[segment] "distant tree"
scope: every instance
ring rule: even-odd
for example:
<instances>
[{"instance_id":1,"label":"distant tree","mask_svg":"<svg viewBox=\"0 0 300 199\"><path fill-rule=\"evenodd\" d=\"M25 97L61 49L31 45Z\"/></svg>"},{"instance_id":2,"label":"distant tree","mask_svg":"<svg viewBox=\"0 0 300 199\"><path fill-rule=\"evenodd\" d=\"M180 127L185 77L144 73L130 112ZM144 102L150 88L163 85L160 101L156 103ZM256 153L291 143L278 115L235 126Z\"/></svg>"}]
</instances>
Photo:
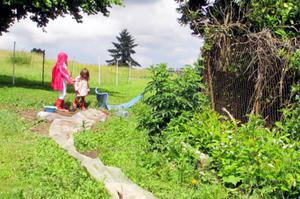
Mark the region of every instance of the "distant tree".
<instances>
[{"instance_id":1,"label":"distant tree","mask_svg":"<svg viewBox=\"0 0 300 199\"><path fill-rule=\"evenodd\" d=\"M136 66L140 66L140 64L131 57L131 55L136 53L135 50L133 50L137 45L134 40L130 34L127 30L128 29L124 29L120 34L120 35L116 37L118 41L117 43L113 42L111 43L114 45L114 49L110 49L108 50L113 59L105 61L109 64L112 65L116 65L117 61L119 62L119 65L128 66L131 62L131 65Z\"/></svg>"},{"instance_id":2,"label":"distant tree","mask_svg":"<svg viewBox=\"0 0 300 199\"><path fill-rule=\"evenodd\" d=\"M114 4L122 4L122 0L91 0L87 1L83 0L58 0L54 1L50 0L18 0L5 0L0 2L0 36L3 32L7 32L8 28L14 24L16 20L20 20L26 18L28 15L32 21L36 22L38 27L45 27L49 21L49 18L53 20L60 16L65 16L63 15L69 14L78 22L82 22L82 14L84 13L90 15L96 14L100 12L106 16L110 13L107 8Z\"/></svg>"},{"instance_id":3,"label":"distant tree","mask_svg":"<svg viewBox=\"0 0 300 199\"><path fill-rule=\"evenodd\" d=\"M43 54L45 51L39 48L33 48L31 51L31 53Z\"/></svg>"}]
</instances>

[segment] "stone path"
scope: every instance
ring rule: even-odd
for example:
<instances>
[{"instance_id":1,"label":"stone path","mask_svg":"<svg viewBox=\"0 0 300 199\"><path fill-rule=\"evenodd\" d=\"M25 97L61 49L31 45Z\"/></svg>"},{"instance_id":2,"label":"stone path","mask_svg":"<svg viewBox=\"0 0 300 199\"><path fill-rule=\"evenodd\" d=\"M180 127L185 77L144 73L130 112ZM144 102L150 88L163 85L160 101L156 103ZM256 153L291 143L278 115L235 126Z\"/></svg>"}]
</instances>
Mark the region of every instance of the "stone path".
<instances>
[{"instance_id":1,"label":"stone path","mask_svg":"<svg viewBox=\"0 0 300 199\"><path fill-rule=\"evenodd\" d=\"M154 199L155 197L149 192L142 189L142 188L135 184L126 177L119 168L105 166L99 158L93 159L78 152L75 147L74 144L73 134L82 130L91 128L94 124L100 121L103 122L105 121L107 116L102 112L94 109L90 109L85 111L76 113L76 114L70 117L62 116L56 113L50 113L42 112L38 113L38 117L52 122L50 126L49 132L49 136L53 139L64 149L72 156L81 162L81 163L87 170L95 179L104 183L106 188L110 194L113 199Z\"/></svg>"}]
</instances>

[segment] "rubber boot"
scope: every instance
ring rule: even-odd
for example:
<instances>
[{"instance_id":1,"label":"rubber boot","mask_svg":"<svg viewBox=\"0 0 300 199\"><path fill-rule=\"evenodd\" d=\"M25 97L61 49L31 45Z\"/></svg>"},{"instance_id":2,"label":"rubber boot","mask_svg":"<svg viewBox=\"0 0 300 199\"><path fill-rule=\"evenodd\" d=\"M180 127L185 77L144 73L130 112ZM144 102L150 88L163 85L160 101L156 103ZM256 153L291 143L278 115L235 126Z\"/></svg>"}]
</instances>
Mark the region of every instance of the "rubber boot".
<instances>
[{"instance_id":1,"label":"rubber boot","mask_svg":"<svg viewBox=\"0 0 300 199\"><path fill-rule=\"evenodd\" d=\"M61 109L65 111L69 111L64 107L64 100L62 100Z\"/></svg>"},{"instance_id":2,"label":"rubber boot","mask_svg":"<svg viewBox=\"0 0 300 199\"><path fill-rule=\"evenodd\" d=\"M76 97L73 102L72 104L73 108L73 111L76 111L78 105L79 99Z\"/></svg>"},{"instance_id":3,"label":"rubber boot","mask_svg":"<svg viewBox=\"0 0 300 199\"><path fill-rule=\"evenodd\" d=\"M56 105L57 109L57 110L62 111L68 112L68 110L64 108L64 100L60 99L59 98L59 102L57 106Z\"/></svg>"},{"instance_id":4,"label":"rubber boot","mask_svg":"<svg viewBox=\"0 0 300 199\"><path fill-rule=\"evenodd\" d=\"M81 102L81 110L84 111L86 110L85 105L85 101L84 97L82 97Z\"/></svg>"},{"instance_id":5,"label":"rubber boot","mask_svg":"<svg viewBox=\"0 0 300 199\"><path fill-rule=\"evenodd\" d=\"M55 105L57 109L61 109L62 100L58 98L55 103Z\"/></svg>"}]
</instances>

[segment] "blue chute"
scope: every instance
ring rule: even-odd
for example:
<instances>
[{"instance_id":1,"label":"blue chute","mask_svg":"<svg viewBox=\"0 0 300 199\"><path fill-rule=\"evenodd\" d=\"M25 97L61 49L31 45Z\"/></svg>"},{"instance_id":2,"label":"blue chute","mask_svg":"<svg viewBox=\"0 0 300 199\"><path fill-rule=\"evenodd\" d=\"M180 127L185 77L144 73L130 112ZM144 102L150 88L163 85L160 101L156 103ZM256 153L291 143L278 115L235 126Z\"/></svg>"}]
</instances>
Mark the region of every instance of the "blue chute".
<instances>
[{"instance_id":1,"label":"blue chute","mask_svg":"<svg viewBox=\"0 0 300 199\"><path fill-rule=\"evenodd\" d=\"M108 110L118 110L130 108L134 105L140 100L142 99L143 95L144 94L141 94L137 96L130 101L129 102L117 105L108 105L108 93L101 93L97 87L95 90L95 91L98 103L99 106Z\"/></svg>"}]
</instances>

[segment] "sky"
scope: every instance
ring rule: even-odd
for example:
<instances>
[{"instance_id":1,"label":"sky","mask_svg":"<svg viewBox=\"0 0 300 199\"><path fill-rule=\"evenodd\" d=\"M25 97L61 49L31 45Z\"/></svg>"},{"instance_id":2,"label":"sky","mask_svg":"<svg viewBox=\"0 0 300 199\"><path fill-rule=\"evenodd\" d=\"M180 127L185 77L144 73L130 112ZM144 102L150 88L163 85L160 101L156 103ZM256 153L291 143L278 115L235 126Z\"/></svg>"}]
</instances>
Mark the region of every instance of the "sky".
<instances>
[{"instance_id":1,"label":"sky","mask_svg":"<svg viewBox=\"0 0 300 199\"><path fill-rule=\"evenodd\" d=\"M134 38L138 46L133 58L145 67L155 64L163 63L167 63L169 67L180 67L186 64L190 64L194 63L200 53L200 48L203 42L200 38L193 36L188 26L183 26L179 24L177 19L180 15L175 11L178 6L174 0L124 0L125 6L114 6L110 11L110 17L105 17L101 14L83 17L83 23L78 23L69 16L62 17L50 22L45 29L46 33L41 28L37 28L35 23L27 19L17 22L10 28L8 33L4 33L0 38L0 49L12 50L14 41L16 41L16 49L29 51L33 48L41 48L46 50L46 57L51 59L55 58L58 52L63 51L67 52L70 59L74 59L82 63L95 64L100 60L101 64L105 64L110 57L107 50L113 47L111 42L115 42L117 36L122 30L126 28Z\"/></svg>"}]
</instances>

